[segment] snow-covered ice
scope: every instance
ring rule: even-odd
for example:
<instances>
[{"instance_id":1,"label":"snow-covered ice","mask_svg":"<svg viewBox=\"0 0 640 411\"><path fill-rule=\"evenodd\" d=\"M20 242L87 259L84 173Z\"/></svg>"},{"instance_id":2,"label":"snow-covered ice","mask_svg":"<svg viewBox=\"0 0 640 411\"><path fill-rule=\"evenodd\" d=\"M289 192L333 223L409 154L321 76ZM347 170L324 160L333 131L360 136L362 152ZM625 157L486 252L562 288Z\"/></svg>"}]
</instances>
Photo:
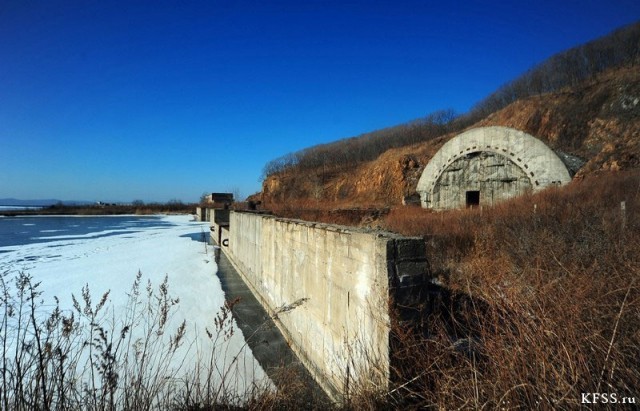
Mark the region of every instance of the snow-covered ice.
<instances>
[{"instance_id":1,"label":"snow-covered ice","mask_svg":"<svg viewBox=\"0 0 640 411\"><path fill-rule=\"evenodd\" d=\"M53 304L54 295L58 297L62 308L72 308L72 292L80 302L83 285L88 284L94 303L98 301L104 292L110 290L109 299L111 314L116 319L120 317L128 299L127 295L138 272L142 273L142 290L149 279L156 289L168 275L169 295L180 300L171 323L175 329L185 319L187 326L186 343L183 348L188 359L182 371L187 370L197 358L203 359L204 352L211 352L206 330L215 330L214 320L224 303L224 295L218 278L212 248L199 241L203 232L208 232L208 224L191 221L191 215L162 216L165 225L156 227L122 227L122 232L101 231L79 236L63 234L55 237L54 232L44 231L41 239L46 241L17 246L0 247L0 272L27 272L39 283L46 304ZM241 392L254 381L263 382L268 379L246 345L241 332L237 331L221 346L217 346L215 362L222 368L232 364L240 364L233 379L241 386L236 387Z\"/></svg>"}]
</instances>

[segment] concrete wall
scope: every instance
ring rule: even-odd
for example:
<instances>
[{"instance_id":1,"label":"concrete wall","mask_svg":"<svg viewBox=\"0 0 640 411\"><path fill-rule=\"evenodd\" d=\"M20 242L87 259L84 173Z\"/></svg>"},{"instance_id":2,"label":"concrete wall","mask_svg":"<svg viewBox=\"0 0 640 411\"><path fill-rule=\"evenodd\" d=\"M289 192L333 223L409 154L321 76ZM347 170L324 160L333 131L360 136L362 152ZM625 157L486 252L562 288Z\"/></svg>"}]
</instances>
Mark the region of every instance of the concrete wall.
<instances>
[{"instance_id":1,"label":"concrete wall","mask_svg":"<svg viewBox=\"0 0 640 411\"><path fill-rule=\"evenodd\" d=\"M229 222L230 210L226 209L215 209L211 208L209 211L209 218L211 235L210 238L212 244L218 245L222 245L222 228L229 228Z\"/></svg>"},{"instance_id":2,"label":"concrete wall","mask_svg":"<svg viewBox=\"0 0 640 411\"><path fill-rule=\"evenodd\" d=\"M267 310L276 315L277 323L295 351L323 388L336 399L357 385L370 384L379 388L386 387L389 377L389 305L390 299L405 299L411 294L410 290L420 286L426 281L428 268L422 239L402 237L388 233L360 231L352 228L282 219L260 214L232 212L230 219L229 242L227 253L232 262Z\"/></svg>"},{"instance_id":3,"label":"concrete wall","mask_svg":"<svg viewBox=\"0 0 640 411\"><path fill-rule=\"evenodd\" d=\"M219 245L226 251L224 252L228 251L226 250L229 245L230 232L228 226L221 226L220 229L220 240Z\"/></svg>"},{"instance_id":4,"label":"concrete wall","mask_svg":"<svg viewBox=\"0 0 640 411\"><path fill-rule=\"evenodd\" d=\"M206 208L204 207L196 207L196 217L197 221L207 221L206 218Z\"/></svg>"},{"instance_id":5,"label":"concrete wall","mask_svg":"<svg viewBox=\"0 0 640 411\"><path fill-rule=\"evenodd\" d=\"M217 207L196 207L196 216L198 221L208 221L212 223L223 224L228 223L229 219L229 214L230 210L225 208Z\"/></svg>"},{"instance_id":6,"label":"concrete wall","mask_svg":"<svg viewBox=\"0 0 640 411\"><path fill-rule=\"evenodd\" d=\"M571 178L567 168L558 156L541 141L530 135L514 129L503 127L484 127L469 130L448 141L436 154L427 165L417 185L423 207L436 209L457 208L465 205L465 196L467 191L480 191L481 204L489 204L522 194L528 190L537 191L553 185L560 185L570 182ZM485 158L477 154L485 153Z\"/></svg>"},{"instance_id":7,"label":"concrete wall","mask_svg":"<svg viewBox=\"0 0 640 411\"><path fill-rule=\"evenodd\" d=\"M212 223L219 224L228 224L230 216L230 210L226 209L219 209L209 208L209 217L208 221Z\"/></svg>"}]
</instances>

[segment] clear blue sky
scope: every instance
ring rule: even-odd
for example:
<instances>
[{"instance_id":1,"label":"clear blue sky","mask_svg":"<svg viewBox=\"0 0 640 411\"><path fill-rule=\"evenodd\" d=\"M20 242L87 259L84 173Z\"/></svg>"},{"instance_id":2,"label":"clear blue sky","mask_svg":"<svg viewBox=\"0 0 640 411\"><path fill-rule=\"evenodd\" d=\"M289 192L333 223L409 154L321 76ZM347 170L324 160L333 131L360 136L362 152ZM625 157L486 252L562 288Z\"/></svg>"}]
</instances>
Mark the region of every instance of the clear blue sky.
<instances>
[{"instance_id":1,"label":"clear blue sky","mask_svg":"<svg viewBox=\"0 0 640 411\"><path fill-rule=\"evenodd\" d=\"M267 161L292 151L416 119L438 109L450 108L462 113L500 86L553 54L609 33L615 28L640 20L640 0L568 1L386 1L364 0L320 1L112 1L0 0L0 198L123 201L197 200L203 192L238 190L245 196L260 190L260 172Z\"/></svg>"}]
</instances>

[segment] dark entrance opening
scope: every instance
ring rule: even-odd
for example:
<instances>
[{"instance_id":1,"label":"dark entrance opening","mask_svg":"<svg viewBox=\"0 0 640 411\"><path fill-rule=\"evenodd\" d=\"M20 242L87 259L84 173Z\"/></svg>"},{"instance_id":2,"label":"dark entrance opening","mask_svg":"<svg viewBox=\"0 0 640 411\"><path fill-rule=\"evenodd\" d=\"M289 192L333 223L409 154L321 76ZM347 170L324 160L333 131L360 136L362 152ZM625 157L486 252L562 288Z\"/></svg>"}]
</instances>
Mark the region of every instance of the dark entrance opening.
<instances>
[{"instance_id":1,"label":"dark entrance opening","mask_svg":"<svg viewBox=\"0 0 640 411\"><path fill-rule=\"evenodd\" d=\"M468 207L472 207L479 206L480 202L480 191L466 191L466 206Z\"/></svg>"}]
</instances>

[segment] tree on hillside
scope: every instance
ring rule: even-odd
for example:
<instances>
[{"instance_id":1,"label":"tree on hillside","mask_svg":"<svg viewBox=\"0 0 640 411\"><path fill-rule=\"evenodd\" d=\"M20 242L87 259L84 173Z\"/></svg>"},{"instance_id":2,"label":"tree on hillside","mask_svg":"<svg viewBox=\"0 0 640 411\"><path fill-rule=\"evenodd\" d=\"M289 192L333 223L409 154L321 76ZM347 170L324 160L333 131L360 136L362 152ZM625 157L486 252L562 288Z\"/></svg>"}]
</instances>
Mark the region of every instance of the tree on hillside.
<instances>
[{"instance_id":1,"label":"tree on hillside","mask_svg":"<svg viewBox=\"0 0 640 411\"><path fill-rule=\"evenodd\" d=\"M267 163L263 168L262 179L272 175L295 170L296 172L323 167L328 169L349 167L364 162L373 160L383 153L391 148L400 147L431 139L451 131L451 125L459 118L453 109L435 111L422 118L408 123L326 144L319 145L308 148L279 157Z\"/></svg>"},{"instance_id":2,"label":"tree on hillside","mask_svg":"<svg viewBox=\"0 0 640 411\"><path fill-rule=\"evenodd\" d=\"M559 53L542 62L514 80L505 84L493 93L478 103L468 115L479 120L519 99L559 90L565 87L574 86L587 79L592 78L608 69L629 66L634 66L640 64L640 22L622 28L604 37Z\"/></svg>"},{"instance_id":3,"label":"tree on hillside","mask_svg":"<svg viewBox=\"0 0 640 411\"><path fill-rule=\"evenodd\" d=\"M458 132L519 99L555 91L569 86L573 86L604 71L612 68L639 65L640 61L640 22L615 31L609 35L555 55L529 70L518 78L507 83L474 106L470 112L459 116L452 110L440 110L414 121L330 143L315 146L281 156L267 163L263 168L262 179L269 176L287 172L300 173L321 167L342 169L375 159L387 150L429 140L453 132Z\"/></svg>"}]
</instances>

